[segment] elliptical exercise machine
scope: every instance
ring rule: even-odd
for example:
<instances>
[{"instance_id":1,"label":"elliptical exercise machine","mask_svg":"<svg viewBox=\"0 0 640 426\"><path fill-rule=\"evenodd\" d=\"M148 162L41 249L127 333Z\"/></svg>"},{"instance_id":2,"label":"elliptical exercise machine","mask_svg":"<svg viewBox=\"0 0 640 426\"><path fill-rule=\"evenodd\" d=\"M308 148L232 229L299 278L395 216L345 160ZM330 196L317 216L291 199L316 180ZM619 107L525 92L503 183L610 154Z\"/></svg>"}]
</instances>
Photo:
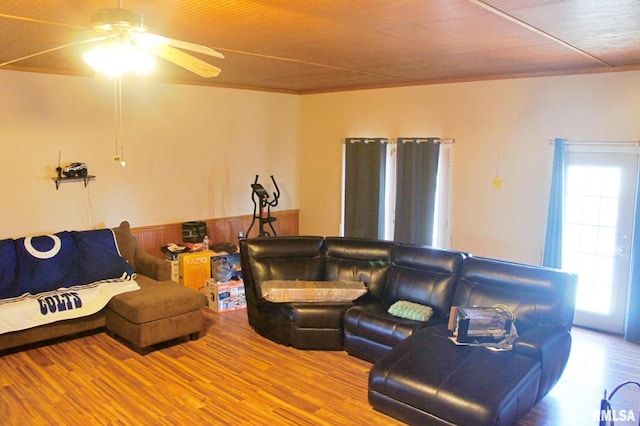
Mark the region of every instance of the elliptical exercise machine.
<instances>
[{"instance_id":1,"label":"elliptical exercise machine","mask_svg":"<svg viewBox=\"0 0 640 426\"><path fill-rule=\"evenodd\" d=\"M270 177L276 190L273 194L273 199L269 202L269 195L262 185L258 183L259 175L256 175L254 183L251 184L252 192L252 200L254 205L253 218L250 226L245 235L247 238L257 218L259 221L259 237L272 236L270 235L276 236L277 234L272 224L278 219L271 216L271 207L277 206L280 193L278 186L272 174ZM268 224L271 230L272 234L265 230L265 224Z\"/></svg>"}]
</instances>

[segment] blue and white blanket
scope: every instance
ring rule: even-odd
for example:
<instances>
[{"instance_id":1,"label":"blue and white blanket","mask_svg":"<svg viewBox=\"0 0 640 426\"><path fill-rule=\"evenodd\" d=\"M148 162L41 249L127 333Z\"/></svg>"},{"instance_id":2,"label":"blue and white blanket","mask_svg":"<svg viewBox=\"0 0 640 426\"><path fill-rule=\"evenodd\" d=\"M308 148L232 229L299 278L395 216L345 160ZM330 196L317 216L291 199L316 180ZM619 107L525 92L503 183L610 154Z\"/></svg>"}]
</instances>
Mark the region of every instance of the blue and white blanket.
<instances>
[{"instance_id":1,"label":"blue and white blanket","mask_svg":"<svg viewBox=\"0 0 640 426\"><path fill-rule=\"evenodd\" d=\"M135 271L127 261L121 256L112 229L88 231L68 231L42 236L0 240L0 334L20 330L61 320L90 315L102 309L112 297L118 294L139 289L135 279Z\"/></svg>"}]
</instances>

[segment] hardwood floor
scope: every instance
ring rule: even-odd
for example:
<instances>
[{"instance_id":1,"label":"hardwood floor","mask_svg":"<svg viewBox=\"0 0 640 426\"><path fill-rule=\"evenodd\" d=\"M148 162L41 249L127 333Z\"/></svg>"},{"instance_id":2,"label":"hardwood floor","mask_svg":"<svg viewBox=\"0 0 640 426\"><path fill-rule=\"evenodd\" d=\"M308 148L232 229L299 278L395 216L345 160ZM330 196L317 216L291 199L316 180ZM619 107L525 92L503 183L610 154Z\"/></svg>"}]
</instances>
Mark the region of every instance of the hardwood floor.
<instances>
[{"instance_id":1,"label":"hardwood floor","mask_svg":"<svg viewBox=\"0 0 640 426\"><path fill-rule=\"evenodd\" d=\"M600 404L605 388L609 394L619 384L630 379L640 383L640 345L628 342L620 336L601 333L575 326L572 330L573 342L569 361L561 379L551 391L521 420L520 425L553 425L572 426L597 425ZM636 421L616 421L615 425L639 425L640 389L635 386L627 386L615 394L611 407L616 410L634 410L633 415Z\"/></svg>"},{"instance_id":2,"label":"hardwood floor","mask_svg":"<svg viewBox=\"0 0 640 426\"><path fill-rule=\"evenodd\" d=\"M341 352L302 351L275 344L259 336L248 326L245 311L218 314L205 311L207 333L198 340L160 348L146 356L138 355L120 342L102 333L0 356L0 425L226 425L398 425L397 421L372 409L367 402L367 378L370 364ZM605 388L610 390L621 381L640 378L640 346L626 342L620 338L576 328L571 358L562 380L522 421L519 425L596 425L600 398ZM626 408L640 409L640 392L632 388L616 395L616 401L627 403Z\"/></svg>"}]
</instances>

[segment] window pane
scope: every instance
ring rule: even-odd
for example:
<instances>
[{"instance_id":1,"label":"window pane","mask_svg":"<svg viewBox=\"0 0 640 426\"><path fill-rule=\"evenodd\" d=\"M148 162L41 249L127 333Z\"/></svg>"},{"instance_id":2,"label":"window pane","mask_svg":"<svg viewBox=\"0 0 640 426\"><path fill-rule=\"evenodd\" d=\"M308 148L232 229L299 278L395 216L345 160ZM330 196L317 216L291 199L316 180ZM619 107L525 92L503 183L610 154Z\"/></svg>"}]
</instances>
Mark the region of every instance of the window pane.
<instances>
[{"instance_id":1,"label":"window pane","mask_svg":"<svg viewBox=\"0 0 640 426\"><path fill-rule=\"evenodd\" d=\"M614 259L620 183L621 174L619 169L614 167L588 166L570 166L567 170L565 205L565 220L563 240L563 267L579 274L579 279L576 308L597 313L606 314L610 311L612 281L614 266Z\"/></svg>"}]
</instances>

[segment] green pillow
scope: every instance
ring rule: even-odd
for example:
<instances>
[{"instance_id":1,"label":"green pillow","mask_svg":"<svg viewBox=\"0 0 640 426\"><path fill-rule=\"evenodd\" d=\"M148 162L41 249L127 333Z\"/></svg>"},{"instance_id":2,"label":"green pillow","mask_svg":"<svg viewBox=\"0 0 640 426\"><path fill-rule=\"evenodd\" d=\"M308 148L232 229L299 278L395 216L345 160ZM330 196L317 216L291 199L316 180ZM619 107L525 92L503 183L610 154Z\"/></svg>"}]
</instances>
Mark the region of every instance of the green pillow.
<instances>
[{"instance_id":1,"label":"green pillow","mask_svg":"<svg viewBox=\"0 0 640 426\"><path fill-rule=\"evenodd\" d=\"M397 301L389 308L388 312L392 315L407 319L425 322L429 320L433 312L431 307L407 301Z\"/></svg>"}]
</instances>

